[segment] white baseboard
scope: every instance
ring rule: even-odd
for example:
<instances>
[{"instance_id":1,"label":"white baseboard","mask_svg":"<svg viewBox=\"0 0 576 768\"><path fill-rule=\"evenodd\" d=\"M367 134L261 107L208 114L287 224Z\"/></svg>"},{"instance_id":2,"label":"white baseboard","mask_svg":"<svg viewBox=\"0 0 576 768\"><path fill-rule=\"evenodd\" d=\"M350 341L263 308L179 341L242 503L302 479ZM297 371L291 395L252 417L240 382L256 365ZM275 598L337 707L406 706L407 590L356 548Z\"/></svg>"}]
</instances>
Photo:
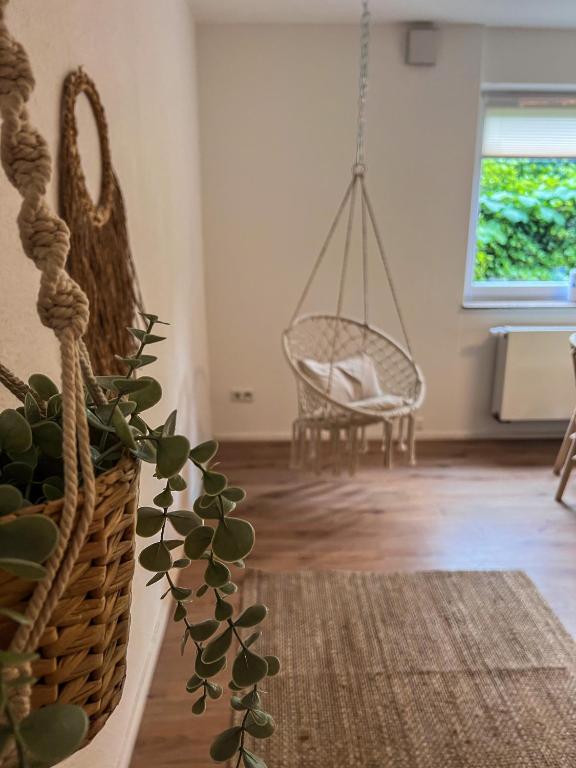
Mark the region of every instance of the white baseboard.
<instances>
[{"instance_id":1,"label":"white baseboard","mask_svg":"<svg viewBox=\"0 0 576 768\"><path fill-rule=\"evenodd\" d=\"M416 438L420 441L437 440L479 440L494 439L498 440L517 439L561 439L564 433L564 428L547 426L540 428L533 427L523 428L519 426L510 424L511 425L501 425L500 428L474 431L466 430L426 430L418 433ZM291 441L291 433L287 431L271 431L269 432L225 432L217 434L215 439L221 442L278 442Z\"/></svg>"},{"instance_id":2,"label":"white baseboard","mask_svg":"<svg viewBox=\"0 0 576 768\"><path fill-rule=\"evenodd\" d=\"M132 702L130 719L126 724L125 739L117 764L117 768L129 768L133 752L140 728L141 722L159 655L163 642L166 629L170 616L170 605L168 601L161 601L159 612L153 631L153 639L150 644L136 693Z\"/></svg>"}]
</instances>

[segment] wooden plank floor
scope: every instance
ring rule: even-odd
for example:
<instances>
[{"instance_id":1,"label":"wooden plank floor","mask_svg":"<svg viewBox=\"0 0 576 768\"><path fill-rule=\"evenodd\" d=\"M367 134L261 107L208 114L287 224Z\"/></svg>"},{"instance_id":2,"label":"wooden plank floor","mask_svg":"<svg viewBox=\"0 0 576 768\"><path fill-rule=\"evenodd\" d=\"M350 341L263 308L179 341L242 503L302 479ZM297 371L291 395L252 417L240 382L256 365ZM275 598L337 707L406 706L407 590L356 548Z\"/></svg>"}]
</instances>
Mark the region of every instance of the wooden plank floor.
<instances>
[{"instance_id":1,"label":"wooden plank floor","mask_svg":"<svg viewBox=\"0 0 576 768\"><path fill-rule=\"evenodd\" d=\"M257 546L250 560L250 566L273 571L300 569L348 569L382 571L440 569L525 569L571 633L576 635L576 480L566 495L566 505L553 502L556 480L550 469L558 444L554 442L495 442L422 444L419 463L415 468L401 466L386 472L373 457L355 478L296 474L286 470L287 452L285 444L223 446L222 465L232 482L242 485L250 494L243 511L257 529ZM131 768L207 768L213 764L207 756L211 735L228 725L229 712L226 702L211 703L209 714L200 719L190 714L191 698L184 690L185 679L192 673L192 662L181 659L178 650L179 628L170 623L147 704Z\"/></svg>"}]
</instances>

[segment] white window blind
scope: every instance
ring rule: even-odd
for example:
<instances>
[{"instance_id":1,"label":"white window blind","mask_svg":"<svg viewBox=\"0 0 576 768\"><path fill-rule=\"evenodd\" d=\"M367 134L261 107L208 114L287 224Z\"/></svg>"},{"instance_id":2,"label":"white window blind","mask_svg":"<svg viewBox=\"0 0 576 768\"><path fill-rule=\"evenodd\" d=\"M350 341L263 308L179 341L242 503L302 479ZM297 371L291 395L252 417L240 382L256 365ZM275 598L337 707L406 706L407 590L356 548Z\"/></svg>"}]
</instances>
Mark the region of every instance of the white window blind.
<instances>
[{"instance_id":1,"label":"white window blind","mask_svg":"<svg viewBox=\"0 0 576 768\"><path fill-rule=\"evenodd\" d=\"M576 99L574 95L558 96L523 95L488 98L485 111L482 155L492 157L553 157L576 158Z\"/></svg>"}]
</instances>

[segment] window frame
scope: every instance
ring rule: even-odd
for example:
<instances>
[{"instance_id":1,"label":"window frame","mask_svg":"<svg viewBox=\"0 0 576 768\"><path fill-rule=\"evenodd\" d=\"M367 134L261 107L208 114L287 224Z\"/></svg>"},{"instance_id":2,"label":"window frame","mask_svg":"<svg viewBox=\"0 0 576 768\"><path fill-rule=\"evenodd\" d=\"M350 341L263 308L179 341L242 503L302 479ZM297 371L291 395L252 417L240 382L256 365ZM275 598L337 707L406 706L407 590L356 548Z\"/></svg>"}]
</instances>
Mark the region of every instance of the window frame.
<instances>
[{"instance_id":1,"label":"window frame","mask_svg":"<svg viewBox=\"0 0 576 768\"><path fill-rule=\"evenodd\" d=\"M476 235L478 221L483 140L486 109L494 97L505 95L576 95L576 85L493 83L483 83L481 87L476 134L474 166L467 248L463 304L464 308L519 307L575 307L576 303L567 300L567 283L554 281L495 281L473 282L475 266L477 242Z\"/></svg>"}]
</instances>

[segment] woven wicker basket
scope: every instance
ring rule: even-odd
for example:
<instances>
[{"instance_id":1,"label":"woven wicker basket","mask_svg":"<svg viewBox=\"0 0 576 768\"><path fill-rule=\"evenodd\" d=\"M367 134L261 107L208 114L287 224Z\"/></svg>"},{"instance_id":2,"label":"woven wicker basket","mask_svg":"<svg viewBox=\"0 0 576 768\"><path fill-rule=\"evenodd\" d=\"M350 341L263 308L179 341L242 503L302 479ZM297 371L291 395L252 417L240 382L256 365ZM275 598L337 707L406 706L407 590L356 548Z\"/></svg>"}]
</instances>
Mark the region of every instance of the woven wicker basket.
<instances>
[{"instance_id":1,"label":"woven wicker basket","mask_svg":"<svg viewBox=\"0 0 576 768\"><path fill-rule=\"evenodd\" d=\"M90 720L89 740L100 730L120 700L126 669L126 655L130 617L131 583L134 567L134 532L138 490L138 465L133 459L123 458L116 467L97 478L97 498L93 520L70 581L49 621L38 648L40 659L33 664L33 675L39 679L32 689L31 705L33 709L55 702L79 704L84 708ZM0 605L22 611L36 584L0 571ZM62 500L23 509L17 515L44 513L58 523L62 508ZM0 619L0 647L7 647L14 630L14 622ZM0 524L14 518L7 516L2 518Z\"/></svg>"}]
</instances>

